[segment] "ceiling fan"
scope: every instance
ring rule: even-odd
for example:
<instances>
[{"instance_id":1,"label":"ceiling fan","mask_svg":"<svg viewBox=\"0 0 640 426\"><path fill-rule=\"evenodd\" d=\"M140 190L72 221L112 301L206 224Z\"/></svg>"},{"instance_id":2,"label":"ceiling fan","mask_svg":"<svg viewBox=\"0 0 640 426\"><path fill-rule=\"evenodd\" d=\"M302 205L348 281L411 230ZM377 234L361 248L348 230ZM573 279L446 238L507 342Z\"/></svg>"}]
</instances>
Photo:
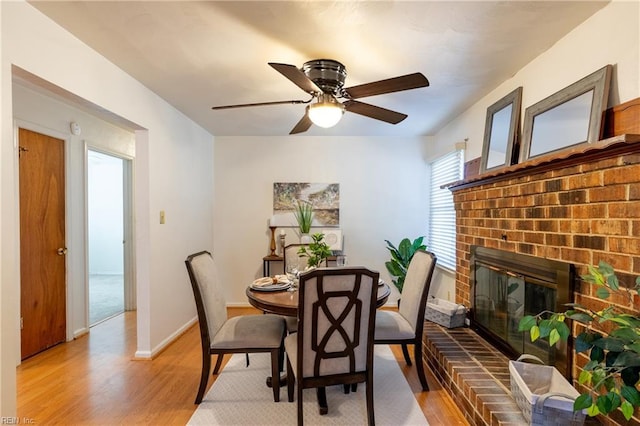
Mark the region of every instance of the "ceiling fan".
<instances>
[{"instance_id":1,"label":"ceiling fan","mask_svg":"<svg viewBox=\"0 0 640 426\"><path fill-rule=\"evenodd\" d=\"M341 118L345 110L351 112L392 124L396 124L405 119L408 115L355 100L360 98L430 86L427 78L421 73L415 73L346 88L342 88L347 74L345 65L337 61L328 59L316 59L304 63L301 69L293 65L277 63L268 64L312 97L308 101L300 100L278 101L220 106L211 107L215 110L257 106L285 104L308 104L304 115L291 131L290 135L307 131L313 124L327 128L334 126Z\"/></svg>"}]
</instances>

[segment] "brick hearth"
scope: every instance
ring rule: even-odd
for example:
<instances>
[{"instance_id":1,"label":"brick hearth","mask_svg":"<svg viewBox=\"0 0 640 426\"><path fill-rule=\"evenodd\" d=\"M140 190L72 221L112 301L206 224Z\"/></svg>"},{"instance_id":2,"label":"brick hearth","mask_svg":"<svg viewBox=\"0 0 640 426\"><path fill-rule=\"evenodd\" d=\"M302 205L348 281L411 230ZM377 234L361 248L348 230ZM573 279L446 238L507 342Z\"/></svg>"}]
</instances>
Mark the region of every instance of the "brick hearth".
<instances>
[{"instance_id":1,"label":"brick hearth","mask_svg":"<svg viewBox=\"0 0 640 426\"><path fill-rule=\"evenodd\" d=\"M438 380L452 397L468 421L473 425L504 425L527 424L519 408L511 397L508 364L509 359L483 340L468 328L447 329L430 322L425 322L425 347L424 360L431 369Z\"/></svg>"},{"instance_id":2,"label":"brick hearth","mask_svg":"<svg viewBox=\"0 0 640 426\"><path fill-rule=\"evenodd\" d=\"M508 363L509 359L468 328L447 329L426 320L425 329L423 361L429 366L438 380L451 396L471 425L511 426L527 424L520 410L511 395ZM601 423L595 419L589 417L584 425L597 425Z\"/></svg>"}]
</instances>

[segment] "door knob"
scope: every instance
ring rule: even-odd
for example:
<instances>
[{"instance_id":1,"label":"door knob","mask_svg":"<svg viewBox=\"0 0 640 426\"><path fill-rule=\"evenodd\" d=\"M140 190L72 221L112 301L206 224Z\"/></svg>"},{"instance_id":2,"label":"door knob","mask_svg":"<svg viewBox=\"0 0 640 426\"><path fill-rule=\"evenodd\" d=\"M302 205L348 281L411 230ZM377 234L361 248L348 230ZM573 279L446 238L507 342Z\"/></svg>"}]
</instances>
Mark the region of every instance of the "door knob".
<instances>
[{"instance_id":1,"label":"door knob","mask_svg":"<svg viewBox=\"0 0 640 426\"><path fill-rule=\"evenodd\" d=\"M57 250L57 254L60 256L66 255L67 253L67 248L58 248Z\"/></svg>"}]
</instances>

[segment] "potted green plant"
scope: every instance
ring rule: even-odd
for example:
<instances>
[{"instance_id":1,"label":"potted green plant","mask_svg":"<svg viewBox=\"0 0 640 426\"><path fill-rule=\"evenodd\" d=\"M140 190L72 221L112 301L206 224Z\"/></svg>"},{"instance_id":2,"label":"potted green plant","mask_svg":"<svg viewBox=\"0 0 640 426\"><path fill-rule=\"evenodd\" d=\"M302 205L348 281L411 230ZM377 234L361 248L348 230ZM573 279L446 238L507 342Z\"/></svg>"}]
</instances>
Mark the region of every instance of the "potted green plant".
<instances>
[{"instance_id":1,"label":"potted green plant","mask_svg":"<svg viewBox=\"0 0 640 426\"><path fill-rule=\"evenodd\" d=\"M571 332L564 319L569 319L582 324L586 329L575 338L575 353L589 352L589 360L579 375L578 383L590 386L590 390L581 394L574 403L574 410L586 409L589 416L606 415L619 409L627 420L631 418L635 409L640 406L640 393L638 389L640 382L640 318L637 313L632 314L623 311L611 304L598 312L576 303L572 303L564 313L558 313L546 311L534 316L524 316L519 323L519 331L529 331L532 342L540 338L547 338L550 346L562 340L567 340ZM618 298L628 298L633 301L630 290L620 289L620 284L612 266L602 261L597 267L589 266L588 273L580 277L594 287L594 294L604 301L614 294ZM640 291L640 276L631 290Z\"/></svg>"},{"instance_id":2,"label":"potted green plant","mask_svg":"<svg viewBox=\"0 0 640 426\"><path fill-rule=\"evenodd\" d=\"M423 236L416 238L412 243L408 238L404 238L400 243L397 248L388 240L385 240L388 249L391 255L391 259L385 263L386 268L392 277L396 277L392 281L400 293L402 292L404 282L409 264L416 251L426 249L426 245L423 244Z\"/></svg>"},{"instance_id":3,"label":"potted green plant","mask_svg":"<svg viewBox=\"0 0 640 426\"><path fill-rule=\"evenodd\" d=\"M311 203L306 201L296 200L296 205L294 211L294 215L299 226L301 242L304 243L310 242L304 240L304 237L308 235L310 231L313 218L313 207Z\"/></svg>"},{"instance_id":4,"label":"potted green plant","mask_svg":"<svg viewBox=\"0 0 640 426\"><path fill-rule=\"evenodd\" d=\"M325 235L321 233L316 233L311 236L312 242L307 247L303 246L298 251L299 256L303 257L307 257L307 267L310 268L317 267L331 255L331 251L328 245L323 240Z\"/></svg>"}]
</instances>

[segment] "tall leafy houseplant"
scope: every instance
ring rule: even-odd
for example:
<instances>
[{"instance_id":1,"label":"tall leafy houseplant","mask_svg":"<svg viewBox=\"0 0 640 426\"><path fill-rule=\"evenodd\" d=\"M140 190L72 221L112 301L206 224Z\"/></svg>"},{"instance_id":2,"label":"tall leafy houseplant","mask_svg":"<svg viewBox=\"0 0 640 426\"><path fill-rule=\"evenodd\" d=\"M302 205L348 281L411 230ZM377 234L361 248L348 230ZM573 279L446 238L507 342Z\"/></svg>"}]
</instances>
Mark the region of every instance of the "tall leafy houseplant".
<instances>
[{"instance_id":1,"label":"tall leafy houseplant","mask_svg":"<svg viewBox=\"0 0 640 426\"><path fill-rule=\"evenodd\" d=\"M397 277L392 281L400 293L402 292L408 266L412 258L416 251L426 249L426 245L423 244L424 237L418 237L412 243L408 238L404 238L400 243L397 248L388 240L385 240L388 249L391 255L391 259L384 264L392 277Z\"/></svg>"},{"instance_id":2,"label":"tall leafy houseplant","mask_svg":"<svg viewBox=\"0 0 640 426\"><path fill-rule=\"evenodd\" d=\"M313 207L311 203L305 201L297 200L296 205L294 211L294 215L299 226L301 234L309 234L313 218Z\"/></svg>"},{"instance_id":3,"label":"tall leafy houseplant","mask_svg":"<svg viewBox=\"0 0 640 426\"><path fill-rule=\"evenodd\" d=\"M532 341L546 337L551 346L561 340L567 340L570 331L564 320L571 319L584 325L586 329L575 338L575 349L577 353L588 352L590 361L584 366L578 380L580 384L590 385L592 390L582 393L574 402L574 410L586 409L589 416L601 414L606 415L620 408L627 421L631 418L636 407L640 407L640 393L638 389L640 382L640 318L637 313L631 314L623 311L611 304L599 311L594 311L580 304L572 303L564 313L542 312L535 316L524 316L519 323L520 331L529 331ZM598 267L589 266L588 274L580 276L584 281L594 286L595 295L604 301L614 294L618 300L633 300L630 290L621 290L619 282L612 267L605 262L600 262ZM640 291L640 277L637 277L633 290Z\"/></svg>"},{"instance_id":4,"label":"tall leafy houseplant","mask_svg":"<svg viewBox=\"0 0 640 426\"><path fill-rule=\"evenodd\" d=\"M323 240L325 235L321 233L316 233L312 235L312 241L307 247L303 246L298 251L299 256L303 257L307 257L307 266L310 268L317 267L326 259L331 255L331 251L328 245Z\"/></svg>"}]
</instances>

